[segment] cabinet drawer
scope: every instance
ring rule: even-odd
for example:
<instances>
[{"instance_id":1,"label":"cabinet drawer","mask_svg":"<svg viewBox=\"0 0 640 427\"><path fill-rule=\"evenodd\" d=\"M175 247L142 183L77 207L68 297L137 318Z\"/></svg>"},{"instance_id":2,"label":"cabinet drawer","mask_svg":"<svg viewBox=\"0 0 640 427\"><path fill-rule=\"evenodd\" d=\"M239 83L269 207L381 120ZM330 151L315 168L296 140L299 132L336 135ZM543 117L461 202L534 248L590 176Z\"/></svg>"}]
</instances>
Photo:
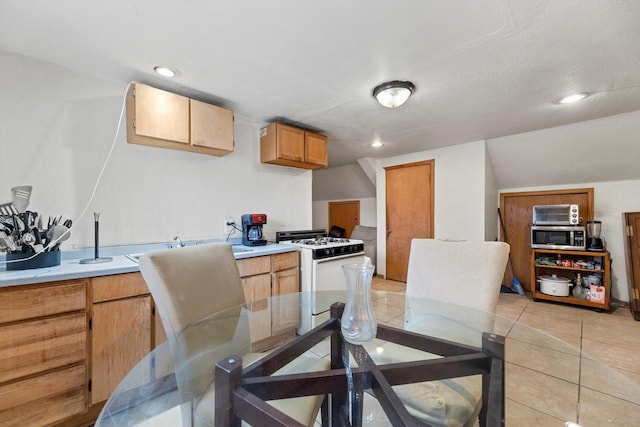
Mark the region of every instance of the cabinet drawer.
<instances>
[{"instance_id":1,"label":"cabinet drawer","mask_svg":"<svg viewBox=\"0 0 640 427\"><path fill-rule=\"evenodd\" d=\"M129 273L125 274L121 274L97 277L91 278L92 290L92 300L94 303L107 301L148 294L150 293L142 276L141 273Z\"/></svg>"},{"instance_id":2,"label":"cabinet drawer","mask_svg":"<svg viewBox=\"0 0 640 427\"><path fill-rule=\"evenodd\" d=\"M241 278L242 277L250 276L254 275L268 273L271 271L271 256L261 256L259 257L248 258L237 260L237 263Z\"/></svg>"},{"instance_id":3,"label":"cabinet drawer","mask_svg":"<svg viewBox=\"0 0 640 427\"><path fill-rule=\"evenodd\" d=\"M26 403L0 412L0 425L7 427L36 427L49 426L55 423L62 421L75 415L83 414L86 410L86 397L87 393L84 387L82 388L77 388L68 392Z\"/></svg>"},{"instance_id":4,"label":"cabinet drawer","mask_svg":"<svg viewBox=\"0 0 640 427\"><path fill-rule=\"evenodd\" d=\"M275 272L289 269L293 268L297 268L299 264L299 251L293 251L284 253L272 255L272 260L273 266L272 271Z\"/></svg>"},{"instance_id":5,"label":"cabinet drawer","mask_svg":"<svg viewBox=\"0 0 640 427\"><path fill-rule=\"evenodd\" d=\"M57 282L43 286L38 285L28 286L18 286L0 291L0 323L10 322L61 313L86 309L86 291L87 279Z\"/></svg>"},{"instance_id":6,"label":"cabinet drawer","mask_svg":"<svg viewBox=\"0 0 640 427\"><path fill-rule=\"evenodd\" d=\"M19 423L15 424L15 420L10 418L7 410L18 409L19 406L23 406L33 402L39 407L41 399L52 398L80 387L85 391L87 378L85 365L79 365L57 371L16 382L0 386L0 425L23 425ZM60 398L58 401L59 407L54 411L64 411L65 406ZM31 414L22 414L22 416L27 416Z\"/></svg>"},{"instance_id":7,"label":"cabinet drawer","mask_svg":"<svg viewBox=\"0 0 640 427\"><path fill-rule=\"evenodd\" d=\"M84 360L86 356L87 321L85 312L69 315L24 322L0 327L0 383L71 364Z\"/></svg>"}]
</instances>

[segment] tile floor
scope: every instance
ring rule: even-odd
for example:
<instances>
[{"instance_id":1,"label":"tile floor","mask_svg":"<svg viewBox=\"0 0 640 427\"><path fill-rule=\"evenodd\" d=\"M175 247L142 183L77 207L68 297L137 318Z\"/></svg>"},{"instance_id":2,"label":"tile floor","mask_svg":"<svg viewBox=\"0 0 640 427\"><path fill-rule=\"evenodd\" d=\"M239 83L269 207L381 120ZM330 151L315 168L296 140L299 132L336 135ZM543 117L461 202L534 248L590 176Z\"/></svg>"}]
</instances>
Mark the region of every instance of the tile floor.
<instances>
[{"instance_id":1,"label":"tile floor","mask_svg":"<svg viewBox=\"0 0 640 427\"><path fill-rule=\"evenodd\" d=\"M598 313L591 309L544 302L533 302L530 297L513 294L500 294L497 314L503 319L498 325L500 333L507 337L506 392L506 426L564 426L566 421L573 421L584 427L599 426L640 426L640 397L637 393L640 382L640 322L634 321L627 307L614 306L609 313ZM372 283L373 290L405 293L405 283L385 280L377 276ZM547 334L532 333L531 327Z\"/></svg>"}]
</instances>

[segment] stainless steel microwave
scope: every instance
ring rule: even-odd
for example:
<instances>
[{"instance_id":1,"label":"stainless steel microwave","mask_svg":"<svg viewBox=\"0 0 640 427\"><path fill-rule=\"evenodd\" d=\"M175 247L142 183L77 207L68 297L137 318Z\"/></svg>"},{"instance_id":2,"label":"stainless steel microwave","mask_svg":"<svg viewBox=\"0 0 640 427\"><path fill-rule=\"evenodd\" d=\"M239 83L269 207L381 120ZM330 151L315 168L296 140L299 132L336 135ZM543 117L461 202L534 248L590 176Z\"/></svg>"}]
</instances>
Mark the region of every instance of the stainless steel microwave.
<instances>
[{"instance_id":1,"label":"stainless steel microwave","mask_svg":"<svg viewBox=\"0 0 640 427\"><path fill-rule=\"evenodd\" d=\"M531 247L541 249L576 250L586 251L586 239L584 226L531 226Z\"/></svg>"},{"instance_id":2,"label":"stainless steel microwave","mask_svg":"<svg viewBox=\"0 0 640 427\"><path fill-rule=\"evenodd\" d=\"M533 206L533 216L532 220L534 225L577 225L581 223L579 208L579 206L574 204L558 204L556 205L537 205Z\"/></svg>"}]
</instances>

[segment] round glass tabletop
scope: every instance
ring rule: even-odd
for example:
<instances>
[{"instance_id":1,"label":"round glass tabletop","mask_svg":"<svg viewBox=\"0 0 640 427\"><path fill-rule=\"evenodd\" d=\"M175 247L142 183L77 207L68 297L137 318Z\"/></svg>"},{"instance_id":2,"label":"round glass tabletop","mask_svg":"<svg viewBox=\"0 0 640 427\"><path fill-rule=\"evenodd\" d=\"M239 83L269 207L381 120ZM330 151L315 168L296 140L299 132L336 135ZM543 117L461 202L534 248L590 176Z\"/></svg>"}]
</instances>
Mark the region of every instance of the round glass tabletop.
<instances>
[{"instance_id":1,"label":"round glass tabletop","mask_svg":"<svg viewBox=\"0 0 640 427\"><path fill-rule=\"evenodd\" d=\"M540 420L522 418L520 409L512 418L509 411L521 406L539 408L560 425L575 423L582 426L597 425L604 418L623 426L625 418L618 407L603 405L593 399L610 397L628 403L628 411L637 411L640 404L640 385L570 344L510 319L452 304L387 292L371 292L371 300L378 326L376 339L364 345L354 345L342 339L339 322L343 306L336 304L328 311L317 310L346 300L345 292L287 294L227 309L191 325L153 350L131 370L109 399L96 423L98 427L135 426L225 425L237 415L252 425L266 425L259 416L274 420L298 420L306 424L304 417L311 413L324 425L337 425L345 421L355 425L398 425L414 419L433 425L462 425L479 417L487 419L487 425L499 425L503 418L521 425L542 425ZM547 394L532 393L541 386L549 389ZM293 407L307 413L300 417ZM553 396L569 396L556 402Z\"/></svg>"}]
</instances>

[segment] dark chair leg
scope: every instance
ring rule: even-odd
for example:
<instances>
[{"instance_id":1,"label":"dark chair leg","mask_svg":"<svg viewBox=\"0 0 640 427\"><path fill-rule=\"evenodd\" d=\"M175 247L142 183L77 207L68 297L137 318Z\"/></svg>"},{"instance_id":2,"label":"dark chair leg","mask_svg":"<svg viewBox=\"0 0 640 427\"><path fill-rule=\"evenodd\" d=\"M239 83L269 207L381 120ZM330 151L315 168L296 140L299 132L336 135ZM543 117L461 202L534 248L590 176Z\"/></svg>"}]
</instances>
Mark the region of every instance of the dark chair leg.
<instances>
[{"instance_id":1,"label":"dark chair leg","mask_svg":"<svg viewBox=\"0 0 640 427\"><path fill-rule=\"evenodd\" d=\"M329 425L329 396L325 396L322 403L321 408L321 423L322 427L328 427Z\"/></svg>"}]
</instances>

